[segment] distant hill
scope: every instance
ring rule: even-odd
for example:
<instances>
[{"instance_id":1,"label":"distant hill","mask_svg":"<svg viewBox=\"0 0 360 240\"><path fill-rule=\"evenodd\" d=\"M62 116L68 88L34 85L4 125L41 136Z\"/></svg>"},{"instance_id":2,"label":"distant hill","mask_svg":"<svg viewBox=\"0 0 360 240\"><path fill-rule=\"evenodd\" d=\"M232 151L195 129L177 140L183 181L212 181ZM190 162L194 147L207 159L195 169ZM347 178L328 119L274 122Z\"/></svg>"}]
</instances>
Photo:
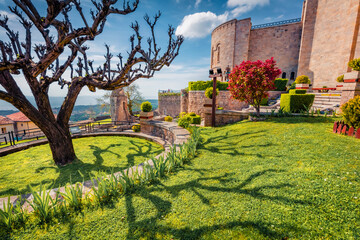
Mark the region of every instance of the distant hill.
<instances>
[{"instance_id":1,"label":"distant hill","mask_svg":"<svg viewBox=\"0 0 360 240\"><path fill-rule=\"evenodd\" d=\"M110 114L104 109L101 109L100 105L95 104L91 104L92 102L91 101L85 102L89 104L78 104L80 103L78 102L83 103L84 100L80 96L80 101L78 101L73 110L70 120L74 122L79 121L86 120L90 118L94 118L98 116ZM0 115L3 116L9 115L13 113L18 112L18 110L11 105L7 107L3 105L4 101L0 101ZM51 97L50 99L52 103L53 108L53 112L56 114L59 112L63 99L62 97L54 97L56 98ZM154 110L158 108L158 100L156 99L149 99L145 101L149 101L152 105ZM141 110L135 107L134 112L137 112ZM9 103L4 102L7 104ZM34 101L33 104L35 104Z\"/></svg>"}]
</instances>

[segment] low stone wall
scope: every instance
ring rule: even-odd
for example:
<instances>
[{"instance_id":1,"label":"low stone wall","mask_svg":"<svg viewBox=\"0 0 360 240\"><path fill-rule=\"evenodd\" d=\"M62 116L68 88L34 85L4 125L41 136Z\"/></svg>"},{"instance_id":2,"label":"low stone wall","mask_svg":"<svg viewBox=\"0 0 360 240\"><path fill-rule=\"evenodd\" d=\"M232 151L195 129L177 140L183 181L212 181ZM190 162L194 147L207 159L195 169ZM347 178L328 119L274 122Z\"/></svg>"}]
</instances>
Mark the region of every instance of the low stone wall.
<instances>
[{"instance_id":1,"label":"low stone wall","mask_svg":"<svg viewBox=\"0 0 360 240\"><path fill-rule=\"evenodd\" d=\"M205 91L190 91L188 94L188 108L187 112L193 112L203 117L205 116L205 112L204 105L206 100ZM216 99L217 99L217 106L219 107L223 107L225 111L226 110L241 110L248 107L247 103L232 99L229 91L219 91L219 94Z\"/></svg>"},{"instance_id":2,"label":"low stone wall","mask_svg":"<svg viewBox=\"0 0 360 240\"><path fill-rule=\"evenodd\" d=\"M228 110L216 110L215 119L215 124L216 126L220 126L224 125L241 121L249 118L249 112L242 111ZM208 113L205 113L204 125L207 126L211 126L212 116L211 112L206 112Z\"/></svg>"},{"instance_id":3,"label":"low stone wall","mask_svg":"<svg viewBox=\"0 0 360 240\"><path fill-rule=\"evenodd\" d=\"M167 141L174 145L180 144L190 137L190 133L186 130L178 126L177 125L177 124L173 122L169 122L152 120L150 121L145 121L140 123L141 125L141 131L142 133L154 136L159 137L165 141Z\"/></svg>"}]
</instances>

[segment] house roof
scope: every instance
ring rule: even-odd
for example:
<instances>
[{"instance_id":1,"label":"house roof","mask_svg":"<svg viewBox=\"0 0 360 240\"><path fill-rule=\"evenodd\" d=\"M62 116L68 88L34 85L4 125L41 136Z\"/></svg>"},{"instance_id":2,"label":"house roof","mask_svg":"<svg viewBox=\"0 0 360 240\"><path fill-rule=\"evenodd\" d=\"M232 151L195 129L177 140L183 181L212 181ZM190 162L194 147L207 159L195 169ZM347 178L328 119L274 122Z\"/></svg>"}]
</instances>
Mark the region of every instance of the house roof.
<instances>
[{"instance_id":1,"label":"house roof","mask_svg":"<svg viewBox=\"0 0 360 240\"><path fill-rule=\"evenodd\" d=\"M14 124L13 123L15 122L10 119L4 116L0 116L0 125Z\"/></svg>"},{"instance_id":2,"label":"house roof","mask_svg":"<svg viewBox=\"0 0 360 240\"><path fill-rule=\"evenodd\" d=\"M22 112L16 112L18 113L14 113L6 116L8 118L14 121L15 122L30 122L31 120L25 116Z\"/></svg>"}]
</instances>

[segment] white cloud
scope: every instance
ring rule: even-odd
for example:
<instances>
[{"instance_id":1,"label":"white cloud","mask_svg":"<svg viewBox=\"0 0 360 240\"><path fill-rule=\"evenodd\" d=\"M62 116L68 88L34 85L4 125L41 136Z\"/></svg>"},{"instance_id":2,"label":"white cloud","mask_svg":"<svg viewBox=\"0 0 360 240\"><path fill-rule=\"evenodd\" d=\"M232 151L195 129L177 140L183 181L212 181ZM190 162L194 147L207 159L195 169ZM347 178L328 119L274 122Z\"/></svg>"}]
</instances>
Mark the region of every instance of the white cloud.
<instances>
[{"instance_id":1,"label":"white cloud","mask_svg":"<svg viewBox=\"0 0 360 240\"><path fill-rule=\"evenodd\" d=\"M240 15L252 10L253 9L258 6L264 6L268 4L269 4L270 0L228 0L227 2L227 6L230 8L234 8L231 12L233 16L233 17L237 17Z\"/></svg>"},{"instance_id":2,"label":"white cloud","mask_svg":"<svg viewBox=\"0 0 360 240\"><path fill-rule=\"evenodd\" d=\"M285 16L284 15L280 15L276 17L268 17L263 20L267 21L276 21L281 19Z\"/></svg>"},{"instance_id":3,"label":"white cloud","mask_svg":"<svg viewBox=\"0 0 360 240\"><path fill-rule=\"evenodd\" d=\"M197 8L200 4L202 0L196 0L195 4L195 8Z\"/></svg>"},{"instance_id":4,"label":"white cloud","mask_svg":"<svg viewBox=\"0 0 360 240\"><path fill-rule=\"evenodd\" d=\"M209 12L201 12L185 16L183 19L181 24L177 27L176 31L176 35L182 35L187 38L201 38L206 36L211 33L213 29L222 23L226 22L228 19L228 13L226 12L223 14L218 16L212 12L208 11Z\"/></svg>"}]
</instances>

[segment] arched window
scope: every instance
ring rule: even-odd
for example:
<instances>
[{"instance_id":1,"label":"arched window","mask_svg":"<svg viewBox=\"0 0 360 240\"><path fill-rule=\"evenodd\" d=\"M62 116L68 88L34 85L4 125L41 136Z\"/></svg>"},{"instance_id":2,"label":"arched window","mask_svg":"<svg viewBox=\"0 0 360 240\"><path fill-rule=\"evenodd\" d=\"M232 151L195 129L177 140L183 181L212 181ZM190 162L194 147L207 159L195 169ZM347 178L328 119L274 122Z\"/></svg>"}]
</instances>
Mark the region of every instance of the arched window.
<instances>
[{"instance_id":1,"label":"arched window","mask_svg":"<svg viewBox=\"0 0 360 240\"><path fill-rule=\"evenodd\" d=\"M215 64L220 62L220 43L218 43L212 50L211 63L212 67L215 67L212 65L216 65Z\"/></svg>"},{"instance_id":2,"label":"arched window","mask_svg":"<svg viewBox=\"0 0 360 240\"><path fill-rule=\"evenodd\" d=\"M282 74L282 78L286 78L286 72L283 72Z\"/></svg>"},{"instance_id":3,"label":"arched window","mask_svg":"<svg viewBox=\"0 0 360 240\"><path fill-rule=\"evenodd\" d=\"M290 80L294 80L295 78L295 72L291 72Z\"/></svg>"}]
</instances>

